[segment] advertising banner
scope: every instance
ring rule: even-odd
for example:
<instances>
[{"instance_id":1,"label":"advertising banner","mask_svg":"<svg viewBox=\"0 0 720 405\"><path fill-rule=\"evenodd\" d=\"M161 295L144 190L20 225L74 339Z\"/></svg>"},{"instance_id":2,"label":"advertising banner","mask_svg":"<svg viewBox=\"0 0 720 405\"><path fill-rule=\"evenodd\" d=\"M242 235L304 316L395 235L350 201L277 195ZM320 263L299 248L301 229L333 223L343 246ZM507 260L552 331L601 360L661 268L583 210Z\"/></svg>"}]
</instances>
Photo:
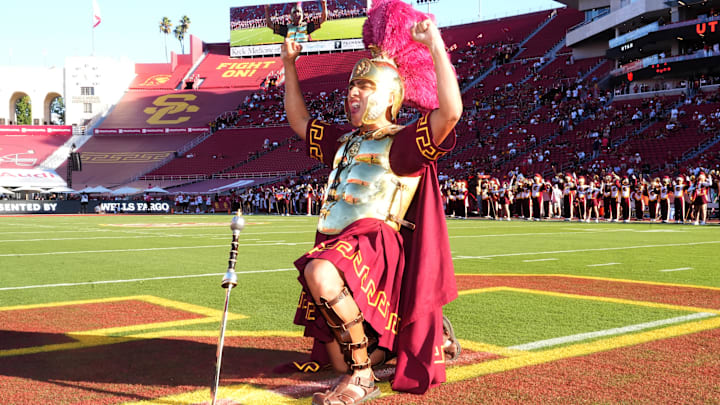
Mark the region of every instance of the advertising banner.
<instances>
[{"instance_id":1,"label":"advertising banner","mask_svg":"<svg viewBox=\"0 0 720 405\"><path fill-rule=\"evenodd\" d=\"M126 200L116 201L96 201L92 200L83 208L79 200L4 200L0 200L0 215L46 214L77 214L83 211L88 214L97 213L117 213L140 214L169 214L174 205L172 201L168 200L150 201L151 202Z\"/></svg>"},{"instance_id":2,"label":"advertising banner","mask_svg":"<svg viewBox=\"0 0 720 405\"><path fill-rule=\"evenodd\" d=\"M66 186L66 181L53 170L31 169L0 169L0 186L5 187L18 187L29 186L43 188L50 188L62 186Z\"/></svg>"},{"instance_id":3,"label":"advertising banner","mask_svg":"<svg viewBox=\"0 0 720 405\"><path fill-rule=\"evenodd\" d=\"M183 134L202 133L206 132L210 129L202 127L192 127L190 128L98 128L94 130L94 135L148 135L171 134L181 133Z\"/></svg>"},{"instance_id":4,"label":"advertising banner","mask_svg":"<svg viewBox=\"0 0 720 405\"><path fill-rule=\"evenodd\" d=\"M303 53L325 52L336 51L348 51L365 49L362 39L352 39L350 40L319 41L303 44ZM268 55L280 55L280 44L263 45L236 47L231 48L231 57L250 57Z\"/></svg>"},{"instance_id":5,"label":"advertising banner","mask_svg":"<svg viewBox=\"0 0 720 405\"><path fill-rule=\"evenodd\" d=\"M72 126L61 126L39 125L34 126L26 125L0 125L0 135L46 135L50 134L65 135L72 135Z\"/></svg>"}]
</instances>

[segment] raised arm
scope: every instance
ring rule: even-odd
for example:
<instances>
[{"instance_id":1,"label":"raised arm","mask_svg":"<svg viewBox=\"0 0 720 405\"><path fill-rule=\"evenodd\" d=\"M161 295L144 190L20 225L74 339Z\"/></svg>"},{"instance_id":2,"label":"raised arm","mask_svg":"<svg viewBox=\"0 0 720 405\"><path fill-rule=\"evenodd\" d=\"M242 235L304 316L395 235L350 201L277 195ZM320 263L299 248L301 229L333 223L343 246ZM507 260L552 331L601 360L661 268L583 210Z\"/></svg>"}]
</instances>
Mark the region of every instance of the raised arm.
<instances>
[{"instance_id":1,"label":"raised arm","mask_svg":"<svg viewBox=\"0 0 720 405\"><path fill-rule=\"evenodd\" d=\"M326 21L327 19L327 0L322 0L321 3L321 14L319 22L318 20L318 25L320 25Z\"/></svg>"},{"instance_id":2,"label":"raised arm","mask_svg":"<svg viewBox=\"0 0 720 405\"><path fill-rule=\"evenodd\" d=\"M281 46L281 57L285 72L285 84L284 103L288 122L295 133L303 140L305 139L307 125L310 119L310 115L305 104L303 96L300 88L298 75L295 62L302 48L302 46L291 39L285 39L285 41Z\"/></svg>"},{"instance_id":3,"label":"raised arm","mask_svg":"<svg viewBox=\"0 0 720 405\"><path fill-rule=\"evenodd\" d=\"M272 21L270 14L269 5L266 4L265 7L265 18L266 26L272 30L274 31L275 29L274 24Z\"/></svg>"},{"instance_id":4,"label":"raised arm","mask_svg":"<svg viewBox=\"0 0 720 405\"><path fill-rule=\"evenodd\" d=\"M430 124L434 139L437 145L442 143L460 119L463 109L460 91L456 76L446 52L445 45L438 28L430 19L414 24L411 28L411 35L414 40L427 46L431 54L437 79L437 86L439 107L430 114Z\"/></svg>"}]
</instances>

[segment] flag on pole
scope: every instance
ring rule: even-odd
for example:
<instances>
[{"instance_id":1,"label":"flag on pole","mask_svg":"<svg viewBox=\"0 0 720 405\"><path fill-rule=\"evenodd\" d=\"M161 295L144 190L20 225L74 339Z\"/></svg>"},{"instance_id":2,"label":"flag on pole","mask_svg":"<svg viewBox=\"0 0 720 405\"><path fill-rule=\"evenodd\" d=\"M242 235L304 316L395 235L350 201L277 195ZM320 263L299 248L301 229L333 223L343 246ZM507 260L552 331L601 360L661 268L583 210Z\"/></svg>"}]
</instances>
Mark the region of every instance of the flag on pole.
<instances>
[{"instance_id":1,"label":"flag on pole","mask_svg":"<svg viewBox=\"0 0 720 405\"><path fill-rule=\"evenodd\" d=\"M101 17L99 5L98 5L96 0L92 0L93 10L93 28L97 27L100 23L101 21Z\"/></svg>"}]
</instances>

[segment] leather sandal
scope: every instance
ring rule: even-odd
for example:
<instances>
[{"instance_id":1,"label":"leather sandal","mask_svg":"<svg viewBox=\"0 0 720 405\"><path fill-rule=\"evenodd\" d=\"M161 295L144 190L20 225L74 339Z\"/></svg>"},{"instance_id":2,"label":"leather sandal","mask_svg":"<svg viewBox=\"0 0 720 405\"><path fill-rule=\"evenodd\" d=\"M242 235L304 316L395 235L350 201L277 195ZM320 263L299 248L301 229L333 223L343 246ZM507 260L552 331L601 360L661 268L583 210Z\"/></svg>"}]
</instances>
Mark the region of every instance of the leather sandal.
<instances>
[{"instance_id":1,"label":"leather sandal","mask_svg":"<svg viewBox=\"0 0 720 405\"><path fill-rule=\"evenodd\" d=\"M461 346L455 335L453 327L449 319L443 314L443 336L444 340L443 349L445 355L447 359L451 361L456 360L459 356L462 350Z\"/></svg>"},{"instance_id":2,"label":"leather sandal","mask_svg":"<svg viewBox=\"0 0 720 405\"><path fill-rule=\"evenodd\" d=\"M312 400L312 405L347 405L358 404L379 397L381 393L379 387L375 386L374 378L370 378L358 377L350 375L344 375L333 389L320 393L314 393Z\"/></svg>"}]
</instances>

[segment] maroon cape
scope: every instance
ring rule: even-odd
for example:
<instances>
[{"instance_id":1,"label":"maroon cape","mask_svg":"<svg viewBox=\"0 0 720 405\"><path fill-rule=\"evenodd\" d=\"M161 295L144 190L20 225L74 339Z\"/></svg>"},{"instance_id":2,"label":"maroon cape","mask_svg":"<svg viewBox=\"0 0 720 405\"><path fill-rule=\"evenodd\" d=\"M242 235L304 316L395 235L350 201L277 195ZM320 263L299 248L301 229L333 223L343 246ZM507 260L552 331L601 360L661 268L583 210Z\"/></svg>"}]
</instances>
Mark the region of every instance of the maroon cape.
<instances>
[{"instance_id":1,"label":"maroon cape","mask_svg":"<svg viewBox=\"0 0 720 405\"><path fill-rule=\"evenodd\" d=\"M399 290L398 313L400 320L395 348L397 355L397 368L392 386L395 390L420 394L445 381L442 327L442 307L457 297L457 291L441 195L437 177L436 160L455 146L454 130L441 145L434 145L429 125L429 114L425 114L415 123L402 131L397 135L390 153L390 161L394 172L400 176L421 175L421 181L405 218L416 225L414 230L402 228L401 233L404 252L404 267ZM307 143L309 155L331 166L335 152L340 145L337 139L344 133L338 128L316 120L309 123L307 131ZM313 360L320 362L327 361L327 356L317 339L313 349ZM306 335L320 338L319 332L307 324ZM317 241L327 239L322 235L318 235Z\"/></svg>"}]
</instances>

